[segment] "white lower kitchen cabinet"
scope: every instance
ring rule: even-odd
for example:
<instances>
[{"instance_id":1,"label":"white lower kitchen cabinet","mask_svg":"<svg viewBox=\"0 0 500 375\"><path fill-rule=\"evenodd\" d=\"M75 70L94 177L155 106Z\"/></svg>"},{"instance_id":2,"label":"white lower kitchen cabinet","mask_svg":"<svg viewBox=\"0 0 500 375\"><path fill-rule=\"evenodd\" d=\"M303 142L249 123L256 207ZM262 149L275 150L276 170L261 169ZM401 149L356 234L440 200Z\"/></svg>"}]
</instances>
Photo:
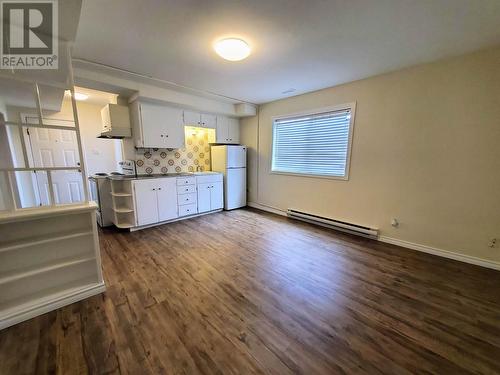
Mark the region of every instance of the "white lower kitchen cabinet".
<instances>
[{"instance_id":1,"label":"white lower kitchen cabinet","mask_svg":"<svg viewBox=\"0 0 500 375\"><path fill-rule=\"evenodd\" d=\"M175 178L153 178L155 179L133 180L134 192L134 197L136 216L136 222L137 226L141 226L174 219L178 217L177 206L177 186Z\"/></svg>"},{"instance_id":2,"label":"white lower kitchen cabinet","mask_svg":"<svg viewBox=\"0 0 500 375\"><path fill-rule=\"evenodd\" d=\"M177 191L177 186L175 178L159 178L157 184L158 188L157 189L158 211L159 221L165 221L174 219L178 217L177 200L176 201Z\"/></svg>"},{"instance_id":3,"label":"white lower kitchen cabinet","mask_svg":"<svg viewBox=\"0 0 500 375\"><path fill-rule=\"evenodd\" d=\"M223 209L223 181L218 181L220 182L216 182L212 183L211 190L211 210Z\"/></svg>"},{"instance_id":4,"label":"white lower kitchen cabinet","mask_svg":"<svg viewBox=\"0 0 500 375\"><path fill-rule=\"evenodd\" d=\"M119 212L126 210L130 218L135 218L135 223L127 227L134 231L143 227L149 226L212 211L221 210L223 206L223 175L219 173L209 172L201 174L189 175L180 177L168 176L163 177L127 180L119 179L112 181L116 185L120 185L121 190L114 193L120 197L128 191L132 192L133 208L129 209L123 206L112 208ZM118 221L114 225L121 227L125 227Z\"/></svg>"},{"instance_id":5,"label":"white lower kitchen cabinet","mask_svg":"<svg viewBox=\"0 0 500 375\"><path fill-rule=\"evenodd\" d=\"M198 207L199 212L207 212L211 210L211 194L210 187L211 183L202 183L197 185L197 189Z\"/></svg>"},{"instance_id":6,"label":"white lower kitchen cabinet","mask_svg":"<svg viewBox=\"0 0 500 375\"><path fill-rule=\"evenodd\" d=\"M145 180L133 180L134 201L136 221L136 226L141 226L159 222L158 205L158 201L156 189L157 179L147 179Z\"/></svg>"},{"instance_id":7,"label":"white lower kitchen cabinet","mask_svg":"<svg viewBox=\"0 0 500 375\"><path fill-rule=\"evenodd\" d=\"M201 176L197 177L198 208L198 212L202 213L219 209L222 209L223 205L223 179L222 174L211 174L213 175Z\"/></svg>"}]
</instances>

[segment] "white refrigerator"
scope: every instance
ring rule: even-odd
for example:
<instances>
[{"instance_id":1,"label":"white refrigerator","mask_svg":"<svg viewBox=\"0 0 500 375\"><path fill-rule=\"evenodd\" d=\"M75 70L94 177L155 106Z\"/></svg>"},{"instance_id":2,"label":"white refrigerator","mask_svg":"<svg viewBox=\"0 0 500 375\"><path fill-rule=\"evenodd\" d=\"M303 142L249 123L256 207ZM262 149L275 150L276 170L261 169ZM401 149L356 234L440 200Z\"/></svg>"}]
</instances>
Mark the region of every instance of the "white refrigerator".
<instances>
[{"instance_id":1,"label":"white refrigerator","mask_svg":"<svg viewBox=\"0 0 500 375\"><path fill-rule=\"evenodd\" d=\"M211 147L211 159L212 171L222 172L224 176L224 210L230 210L246 206L246 155L247 147L238 145L217 145Z\"/></svg>"}]
</instances>

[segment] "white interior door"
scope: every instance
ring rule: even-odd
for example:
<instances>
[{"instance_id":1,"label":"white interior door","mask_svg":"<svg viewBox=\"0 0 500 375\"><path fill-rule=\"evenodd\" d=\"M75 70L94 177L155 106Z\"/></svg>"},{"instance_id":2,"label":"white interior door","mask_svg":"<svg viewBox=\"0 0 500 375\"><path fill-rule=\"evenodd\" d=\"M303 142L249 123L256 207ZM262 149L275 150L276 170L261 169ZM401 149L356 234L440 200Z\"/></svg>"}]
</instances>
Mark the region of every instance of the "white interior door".
<instances>
[{"instance_id":1,"label":"white interior door","mask_svg":"<svg viewBox=\"0 0 500 375\"><path fill-rule=\"evenodd\" d=\"M29 128L26 134L28 139L26 143L28 148L29 158L34 167L76 167L80 166L78 146L76 136L76 132L72 130L49 129L37 128ZM56 204L76 203L84 200L83 192L82 177L80 172L76 171L53 171L51 176L55 200ZM37 173L36 178L41 204L45 205L49 204L49 193L47 173ZM62 121L66 126L69 121L43 119L53 125L61 125ZM38 119L35 117L25 116L25 123L37 123Z\"/></svg>"}]
</instances>

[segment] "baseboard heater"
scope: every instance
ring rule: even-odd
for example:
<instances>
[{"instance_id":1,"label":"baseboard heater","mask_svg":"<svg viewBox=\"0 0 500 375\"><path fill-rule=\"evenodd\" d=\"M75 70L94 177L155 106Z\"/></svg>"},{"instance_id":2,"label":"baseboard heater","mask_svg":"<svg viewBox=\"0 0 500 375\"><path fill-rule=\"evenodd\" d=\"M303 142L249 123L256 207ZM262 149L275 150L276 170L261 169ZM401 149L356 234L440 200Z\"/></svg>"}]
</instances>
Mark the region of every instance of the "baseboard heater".
<instances>
[{"instance_id":1,"label":"baseboard heater","mask_svg":"<svg viewBox=\"0 0 500 375\"><path fill-rule=\"evenodd\" d=\"M340 231L365 237L374 239L378 238L379 233L378 229L375 229L359 225L332 219L311 214L291 209L288 209L287 212L288 217L310 223Z\"/></svg>"}]
</instances>

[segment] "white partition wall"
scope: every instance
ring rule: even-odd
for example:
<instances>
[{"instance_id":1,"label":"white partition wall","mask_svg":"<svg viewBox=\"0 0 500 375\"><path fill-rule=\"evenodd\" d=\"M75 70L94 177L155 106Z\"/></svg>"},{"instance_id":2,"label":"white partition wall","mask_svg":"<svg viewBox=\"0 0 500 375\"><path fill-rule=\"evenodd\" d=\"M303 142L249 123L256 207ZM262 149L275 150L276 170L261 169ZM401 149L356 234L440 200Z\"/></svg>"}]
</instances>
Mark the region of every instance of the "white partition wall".
<instances>
[{"instance_id":1,"label":"white partition wall","mask_svg":"<svg viewBox=\"0 0 500 375\"><path fill-rule=\"evenodd\" d=\"M88 185L85 180L85 169L71 69L66 80L55 82L41 82L18 75L0 75L0 144L2 151L0 167L0 329L101 292L105 290L102 273L96 221L96 204L89 200ZM60 109L64 95L69 95L71 100L72 118L61 122L53 119Z\"/></svg>"}]
</instances>

